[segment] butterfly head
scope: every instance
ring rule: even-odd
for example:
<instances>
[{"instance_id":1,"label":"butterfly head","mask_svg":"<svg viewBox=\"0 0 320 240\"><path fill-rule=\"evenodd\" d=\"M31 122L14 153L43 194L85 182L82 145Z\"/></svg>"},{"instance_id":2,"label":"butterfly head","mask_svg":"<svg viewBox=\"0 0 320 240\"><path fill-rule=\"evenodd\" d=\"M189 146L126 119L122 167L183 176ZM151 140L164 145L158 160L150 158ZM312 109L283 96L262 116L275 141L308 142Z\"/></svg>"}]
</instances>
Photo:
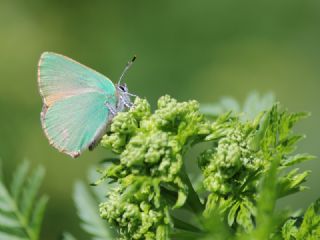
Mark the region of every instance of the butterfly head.
<instances>
[{"instance_id":1,"label":"butterfly head","mask_svg":"<svg viewBox=\"0 0 320 240\"><path fill-rule=\"evenodd\" d=\"M132 106L132 102L130 97L134 95L130 93L129 93L127 85L124 83L120 83L122 84L116 84L117 93L118 97L118 100L116 108L116 112L123 111L124 108L129 108Z\"/></svg>"},{"instance_id":2,"label":"butterfly head","mask_svg":"<svg viewBox=\"0 0 320 240\"><path fill-rule=\"evenodd\" d=\"M113 115L114 115L118 112L123 110L125 108L130 108L134 105L133 104L130 97L132 96L136 96L136 95L129 93L126 83L123 83L122 81L125 75L132 65L136 58L136 56L134 56L132 60L128 62L120 77L118 82L115 86L117 90L118 100L116 108L115 110L109 108L112 113L113 111Z\"/></svg>"},{"instance_id":3,"label":"butterfly head","mask_svg":"<svg viewBox=\"0 0 320 240\"><path fill-rule=\"evenodd\" d=\"M121 93L128 93L128 88L126 83L120 83L118 84L117 85L117 90Z\"/></svg>"}]
</instances>

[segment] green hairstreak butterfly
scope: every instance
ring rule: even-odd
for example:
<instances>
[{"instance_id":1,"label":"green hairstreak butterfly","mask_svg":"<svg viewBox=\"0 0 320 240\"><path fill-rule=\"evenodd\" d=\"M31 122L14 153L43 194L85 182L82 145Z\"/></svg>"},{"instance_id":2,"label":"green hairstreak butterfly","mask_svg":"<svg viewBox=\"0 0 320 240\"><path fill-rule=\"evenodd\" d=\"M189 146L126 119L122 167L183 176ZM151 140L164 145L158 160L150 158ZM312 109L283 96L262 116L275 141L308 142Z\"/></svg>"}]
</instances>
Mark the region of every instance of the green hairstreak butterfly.
<instances>
[{"instance_id":1,"label":"green hairstreak butterfly","mask_svg":"<svg viewBox=\"0 0 320 240\"><path fill-rule=\"evenodd\" d=\"M50 52L44 52L40 58L38 66L38 82L41 95L43 99L43 108L41 114L42 127L50 143L60 151L65 153L73 157L78 157L84 150L93 148L102 136L111 120L116 113L132 106L130 96L135 96L129 93L126 84L121 84L121 80L128 69L135 59L135 57L128 63L117 84L113 84L107 77L69 58L62 55Z\"/></svg>"}]
</instances>

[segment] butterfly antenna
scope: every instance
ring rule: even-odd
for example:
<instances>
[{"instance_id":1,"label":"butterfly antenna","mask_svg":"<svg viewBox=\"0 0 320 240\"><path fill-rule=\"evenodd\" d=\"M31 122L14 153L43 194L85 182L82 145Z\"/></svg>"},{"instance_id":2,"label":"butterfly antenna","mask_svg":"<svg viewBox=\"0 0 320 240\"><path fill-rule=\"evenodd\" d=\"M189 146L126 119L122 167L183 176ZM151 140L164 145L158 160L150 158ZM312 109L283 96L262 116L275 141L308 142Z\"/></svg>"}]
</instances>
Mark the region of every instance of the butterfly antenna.
<instances>
[{"instance_id":1,"label":"butterfly antenna","mask_svg":"<svg viewBox=\"0 0 320 240\"><path fill-rule=\"evenodd\" d=\"M119 85L126 74L128 70L129 70L133 63L136 59L136 55L135 54L131 61L128 62L121 75L119 79L118 84Z\"/></svg>"}]
</instances>

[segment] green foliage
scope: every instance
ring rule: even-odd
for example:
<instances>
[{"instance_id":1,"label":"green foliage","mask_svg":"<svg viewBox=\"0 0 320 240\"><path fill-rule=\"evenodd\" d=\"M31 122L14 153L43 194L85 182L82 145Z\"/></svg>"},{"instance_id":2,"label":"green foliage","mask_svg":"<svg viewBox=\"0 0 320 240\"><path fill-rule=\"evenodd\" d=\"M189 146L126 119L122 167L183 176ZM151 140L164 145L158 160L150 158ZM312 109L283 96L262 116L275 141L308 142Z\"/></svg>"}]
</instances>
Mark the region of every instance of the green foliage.
<instances>
[{"instance_id":1,"label":"green foliage","mask_svg":"<svg viewBox=\"0 0 320 240\"><path fill-rule=\"evenodd\" d=\"M301 223L300 224L297 220L299 219L290 218L292 219L287 220L282 228L282 233L283 239L288 240L313 240L320 239L320 199L318 199L315 203L311 204L311 205L306 211L303 217L303 219Z\"/></svg>"},{"instance_id":2,"label":"green foliage","mask_svg":"<svg viewBox=\"0 0 320 240\"><path fill-rule=\"evenodd\" d=\"M115 183L109 192L105 201L100 204L100 216L117 228L121 239L212 239L212 235L219 239L225 239L229 236L235 239L278 237L287 213L274 213L274 207L277 199L306 189L302 186L310 172L299 172L297 168L291 169L295 164L314 158L307 154L294 154L296 143L303 137L292 132L295 123L309 114L302 113L291 113L280 109L279 104L272 104L273 98L271 94L260 98L257 94L253 94L247 100L244 108L245 114L227 111L228 109L241 110L233 100L224 101L224 107L214 113L207 110L203 116L196 101L178 102L166 95L158 100L158 108L153 114L146 100L137 98L133 107L127 112L119 113L113 120L110 132L103 137L101 145L120 155L119 159L103 170L99 182L106 180ZM195 144L206 142L211 145L199 156L198 163L203 176L203 188L206 192L195 192L184 167L184 153ZM192 213L199 219L194 222L173 217L180 208ZM211 222L220 226L220 230L207 223ZM267 180L263 180L265 175Z\"/></svg>"},{"instance_id":3,"label":"green foliage","mask_svg":"<svg viewBox=\"0 0 320 240\"><path fill-rule=\"evenodd\" d=\"M235 114L241 113L240 118L244 120L250 120L254 119L257 115L263 111L270 109L275 102L275 98L273 94L269 93L261 95L257 92L253 92L248 95L245 101L244 105L241 107L237 100L231 97L224 97L219 100L216 104L201 104L200 111L205 115L213 117L217 117L227 112L231 112Z\"/></svg>"},{"instance_id":4,"label":"green foliage","mask_svg":"<svg viewBox=\"0 0 320 240\"><path fill-rule=\"evenodd\" d=\"M40 239L40 230L45 208L48 200L47 196L43 196L38 199L37 194L44 175L44 170L42 167L38 167L28 178L27 175L29 167L28 162L25 161L18 167L13 176L13 179L8 190L2 179L0 183L0 239L13 240L36 240Z\"/></svg>"},{"instance_id":5,"label":"green foliage","mask_svg":"<svg viewBox=\"0 0 320 240\"><path fill-rule=\"evenodd\" d=\"M108 225L99 216L99 211L97 207L99 203L102 199L96 194L91 194L84 183L80 181L75 183L75 187L73 196L77 209L78 215L81 220L81 225L82 229L90 235L92 240L97 240L114 239L115 235Z\"/></svg>"},{"instance_id":6,"label":"green foliage","mask_svg":"<svg viewBox=\"0 0 320 240\"><path fill-rule=\"evenodd\" d=\"M213 141L213 147L205 151L201 156L199 160L199 164L204 176L204 186L207 191L210 192L207 203L205 213L217 207L226 214L230 226L235 225L239 225L246 231L251 231L254 226L254 219L256 215L256 209L258 194L258 190L261 177L267 170L275 157L280 158L279 171L282 170L293 164L312 158L312 156L304 154L292 155L297 141L301 139L301 135L292 135L292 128L297 121L307 115L302 113L295 114L291 114L286 111L280 111L278 105L274 105L270 110L258 115L253 121L242 122L238 117L233 117L229 114L223 115L211 124L206 140ZM278 197L282 197L305 189L301 185L306 179L310 171L299 173L297 168L279 178Z\"/></svg>"},{"instance_id":7,"label":"green foliage","mask_svg":"<svg viewBox=\"0 0 320 240\"><path fill-rule=\"evenodd\" d=\"M199 133L202 126L202 117L198 110L198 104L194 101L179 103L167 95L158 100L158 109L151 115L149 104L144 100L137 98L135 102L135 107L126 112L119 113L114 119L111 128L111 133L103 138L101 144L120 154L120 162L106 169L103 173L102 178L109 178L118 183L108 195L107 201L100 205L101 216L119 228L121 239L168 239L169 231L174 225L169 213L170 209L179 208L185 204L189 188L183 174L183 155L188 145L194 141ZM173 202L168 201L166 195L174 196Z\"/></svg>"},{"instance_id":8,"label":"green foliage","mask_svg":"<svg viewBox=\"0 0 320 240\"><path fill-rule=\"evenodd\" d=\"M274 212L274 208L276 201L276 197L275 190L277 183L277 168L279 165L279 158L275 158L275 161L272 162L270 168L266 172L262 179L261 188L259 192L259 197L257 207L256 228L251 230L247 232L239 231L235 235L233 229L230 228L228 222L223 220L220 213L217 208L214 211L210 212L210 215L206 217L205 229L207 233L205 237L199 238L202 240L217 239L242 240L269 239L272 234L272 239L278 239L278 233L274 230L281 225L280 218L280 214L276 215Z\"/></svg>"},{"instance_id":9,"label":"green foliage","mask_svg":"<svg viewBox=\"0 0 320 240\"><path fill-rule=\"evenodd\" d=\"M195 240L228 239L232 240L279 239L287 240L320 239L320 199L311 205L302 216L296 216L289 212L275 210L276 201L280 198L305 190L303 184L311 171L300 171L295 165L315 157L308 154L295 153L296 143L304 137L293 133L293 127L301 119L309 115L305 113L290 113L280 108L279 104L271 104L271 94L261 98L254 93L248 99L243 109L247 114L228 111L232 109L241 111L239 106L233 100L224 101L224 106L218 114L211 112L201 113L197 101L179 102L168 96L161 97L158 102L158 107L152 114L148 101L136 97L134 105L128 112L122 112L116 115L109 131L102 139L101 145L110 149L119 156L102 161L102 169L89 179L97 179L92 193L85 184L79 181L75 184L74 199L83 230L94 240L114 239L125 240L133 239L138 240ZM45 171L39 167L27 178L29 164L25 161L17 169L8 190L0 180L0 239L17 240L39 240L40 228L47 199L45 196L37 200L37 193ZM185 153L195 145L203 142L207 148L197 157L202 188L195 190L185 166ZM70 233L63 233L62 240L76 240ZM254 118L251 110L256 113ZM264 109L258 113L259 108Z\"/></svg>"}]
</instances>

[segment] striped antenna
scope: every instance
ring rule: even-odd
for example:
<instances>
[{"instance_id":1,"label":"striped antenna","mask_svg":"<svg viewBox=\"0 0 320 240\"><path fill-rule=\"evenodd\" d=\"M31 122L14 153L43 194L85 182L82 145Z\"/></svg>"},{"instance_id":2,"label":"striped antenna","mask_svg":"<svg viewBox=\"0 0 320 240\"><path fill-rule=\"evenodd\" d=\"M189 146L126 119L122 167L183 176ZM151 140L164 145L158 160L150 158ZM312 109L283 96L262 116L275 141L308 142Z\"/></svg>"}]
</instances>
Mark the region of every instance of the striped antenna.
<instances>
[{"instance_id":1,"label":"striped antenna","mask_svg":"<svg viewBox=\"0 0 320 240\"><path fill-rule=\"evenodd\" d=\"M125 75L132 65L133 63L136 59L136 55L135 54L131 61L128 62L121 75L118 82L118 84L119 86L121 82Z\"/></svg>"}]
</instances>

